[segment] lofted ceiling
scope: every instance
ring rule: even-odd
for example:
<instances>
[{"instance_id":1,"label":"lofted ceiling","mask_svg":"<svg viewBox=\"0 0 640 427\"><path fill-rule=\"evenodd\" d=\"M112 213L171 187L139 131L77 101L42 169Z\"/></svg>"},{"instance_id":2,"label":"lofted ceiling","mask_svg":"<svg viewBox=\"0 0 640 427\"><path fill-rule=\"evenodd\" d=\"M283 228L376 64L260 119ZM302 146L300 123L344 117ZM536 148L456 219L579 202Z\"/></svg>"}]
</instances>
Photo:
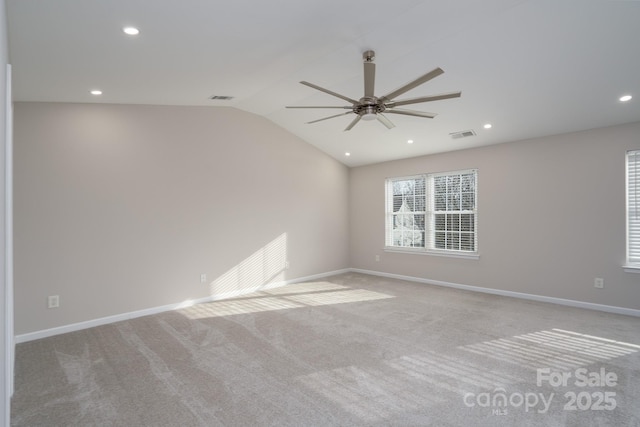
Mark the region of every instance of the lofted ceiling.
<instances>
[{"instance_id":1,"label":"lofted ceiling","mask_svg":"<svg viewBox=\"0 0 640 427\"><path fill-rule=\"evenodd\" d=\"M9 52L13 73L13 96L15 101L38 101L231 107L261 115L346 164L353 166L638 121L640 112L640 0L350 0L275 0L267 1L154 0L7 0ZM381 96L439 66L446 73L402 95L403 99L461 90L461 98L411 105L412 110L439 113L433 119L388 114L396 127L390 130L377 121L361 122L349 131L343 131L353 118L353 114L311 124L305 123L335 114L341 110L284 108L299 105L346 105L342 100L298 83L304 80L357 100L363 96L363 52L370 49L376 51L376 96ZM477 135L453 140L451 133L473 129ZM129 24L140 29L138 36L126 36L121 29ZM635 96L630 102L618 101L625 93ZM210 100L213 95L234 97L230 100ZM90 89L102 89L100 97L89 94Z\"/></svg>"}]
</instances>

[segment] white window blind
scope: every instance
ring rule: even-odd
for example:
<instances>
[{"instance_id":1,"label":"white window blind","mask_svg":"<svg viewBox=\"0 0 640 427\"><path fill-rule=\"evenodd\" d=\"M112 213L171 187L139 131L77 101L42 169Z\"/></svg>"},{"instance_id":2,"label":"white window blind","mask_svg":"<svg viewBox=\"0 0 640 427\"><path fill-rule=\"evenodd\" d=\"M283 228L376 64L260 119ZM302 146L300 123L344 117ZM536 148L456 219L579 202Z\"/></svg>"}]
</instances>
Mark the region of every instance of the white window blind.
<instances>
[{"instance_id":1,"label":"white window blind","mask_svg":"<svg viewBox=\"0 0 640 427\"><path fill-rule=\"evenodd\" d=\"M468 172L440 174L431 176L430 179L433 190L433 206L430 210L433 220L429 222L432 228L433 248L438 249L460 251L475 251L476 241L476 217L475 200L476 196L475 171Z\"/></svg>"},{"instance_id":2,"label":"white window blind","mask_svg":"<svg viewBox=\"0 0 640 427\"><path fill-rule=\"evenodd\" d=\"M408 250L416 252L431 252L477 254L477 211L476 207L477 191L477 170L464 170L466 171L451 172L386 179L386 205L385 244L387 249L396 250Z\"/></svg>"},{"instance_id":3,"label":"white window blind","mask_svg":"<svg viewBox=\"0 0 640 427\"><path fill-rule=\"evenodd\" d=\"M640 150L636 150L627 152L627 210L627 266L633 268L640 268Z\"/></svg>"}]
</instances>

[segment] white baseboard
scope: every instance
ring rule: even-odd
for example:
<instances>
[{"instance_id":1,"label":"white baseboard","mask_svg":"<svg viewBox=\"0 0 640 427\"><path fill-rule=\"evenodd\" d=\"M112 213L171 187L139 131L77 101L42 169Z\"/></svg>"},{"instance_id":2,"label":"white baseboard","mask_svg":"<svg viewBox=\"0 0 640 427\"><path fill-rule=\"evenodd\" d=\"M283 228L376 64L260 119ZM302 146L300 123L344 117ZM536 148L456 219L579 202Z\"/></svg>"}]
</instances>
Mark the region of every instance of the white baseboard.
<instances>
[{"instance_id":1,"label":"white baseboard","mask_svg":"<svg viewBox=\"0 0 640 427\"><path fill-rule=\"evenodd\" d=\"M640 310L626 308L585 302L538 295L496 289L473 286L441 281L381 272L377 271L351 268L349 271L359 273L408 281L460 289L470 291L497 295L549 303L587 309L611 313L631 316L640 317Z\"/></svg>"},{"instance_id":2,"label":"white baseboard","mask_svg":"<svg viewBox=\"0 0 640 427\"><path fill-rule=\"evenodd\" d=\"M159 313L188 307L197 304L232 298L248 294L257 291L271 289L286 285L319 279L339 274L350 272L350 269L344 269L272 283L246 289L215 295L193 300L189 300L179 303L172 304L104 317L57 327L19 335L15 337L15 343L22 343L65 333L77 331L93 327L136 318Z\"/></svg>"},{"instance_id":3,"label":"white baseboard","mask_svg":"<svg viewBox=\"0 0 640 427\"><path fill-rule=\"evenodd\" d=\"M65 333L77 331L97 326L183 308L196 304L232 298L258 291L280 287L285 285L321 279L327 277L350 272L359 273L433 285L523 299L556 304L631 316L640 317L640 310L544 296L461 284L402 275L354 268L347 268L263 285L256 287L193 300L135 311L62 326L34 332L18 335L14 338L16 343L22 343Z\"/></svg>"}]
</instances>

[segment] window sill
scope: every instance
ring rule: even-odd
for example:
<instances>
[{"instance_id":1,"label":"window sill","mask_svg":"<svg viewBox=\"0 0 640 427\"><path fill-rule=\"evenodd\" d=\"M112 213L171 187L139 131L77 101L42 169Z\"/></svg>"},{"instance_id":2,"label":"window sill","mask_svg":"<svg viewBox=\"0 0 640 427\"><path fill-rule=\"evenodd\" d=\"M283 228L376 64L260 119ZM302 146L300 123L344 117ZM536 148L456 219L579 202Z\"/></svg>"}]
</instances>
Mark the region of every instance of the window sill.
<instances>
[{"instance_id":1,"label":"window sill","mask_svg":"<svg viewBox=\"0 0 640 427\"><path fill-rule=\"evenodd\" d=\"M640 265L623 265L623 268L625 272L630 273L640 273Z\"/></svg>"},{"instance_id":2,"label":"window sill","mask_svg":"<svg viewBox=\"0 0 640 427\"><path fill-rule=\"evenodd\" d=\"M476 260L480 258L479 253L471 252L454 252L446 251L426 250L422 249L414 250L407 248L403 248L385 247L384 250L385 252L406 254L418 255L422 255L444 257L453 258L468 259L472 259Z\"/></svg>"}]
</instances>

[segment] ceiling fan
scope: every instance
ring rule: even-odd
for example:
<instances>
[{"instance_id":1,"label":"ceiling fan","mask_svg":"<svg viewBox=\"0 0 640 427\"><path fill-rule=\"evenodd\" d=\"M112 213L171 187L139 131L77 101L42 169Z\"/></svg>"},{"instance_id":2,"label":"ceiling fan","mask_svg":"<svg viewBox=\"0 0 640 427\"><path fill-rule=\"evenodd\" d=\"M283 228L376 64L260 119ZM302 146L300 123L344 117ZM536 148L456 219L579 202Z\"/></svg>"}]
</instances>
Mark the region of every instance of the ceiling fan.
<instances>
[{"instance_id":1,"label":"ceiling fan","mask_svg":"<svg viewBox=\"0 0 640 427\"><path fill-rule=\"evenodd\" d=\"M363 53L364 67L364 96L358 100L353 99L305 81L299 83L344 100L352 104L347 106L289 106L285 108L322 108L345 109L350 111L308 122L309 124L349 114L356 114L355 118L344 130L349 131L361 120L372 120L376 119L390 129L396 126L381 113L387 113L428 118L433 118L437 115L433 113L395 108L400 106L460 97L462 92L454 92L422 97L399 100L393 100L408 91L444 73L441 68L436 68L399 88L381 97L376 97L374 93L375 77L375 51L368 50Z\"/></svg>"}]
</instances>

